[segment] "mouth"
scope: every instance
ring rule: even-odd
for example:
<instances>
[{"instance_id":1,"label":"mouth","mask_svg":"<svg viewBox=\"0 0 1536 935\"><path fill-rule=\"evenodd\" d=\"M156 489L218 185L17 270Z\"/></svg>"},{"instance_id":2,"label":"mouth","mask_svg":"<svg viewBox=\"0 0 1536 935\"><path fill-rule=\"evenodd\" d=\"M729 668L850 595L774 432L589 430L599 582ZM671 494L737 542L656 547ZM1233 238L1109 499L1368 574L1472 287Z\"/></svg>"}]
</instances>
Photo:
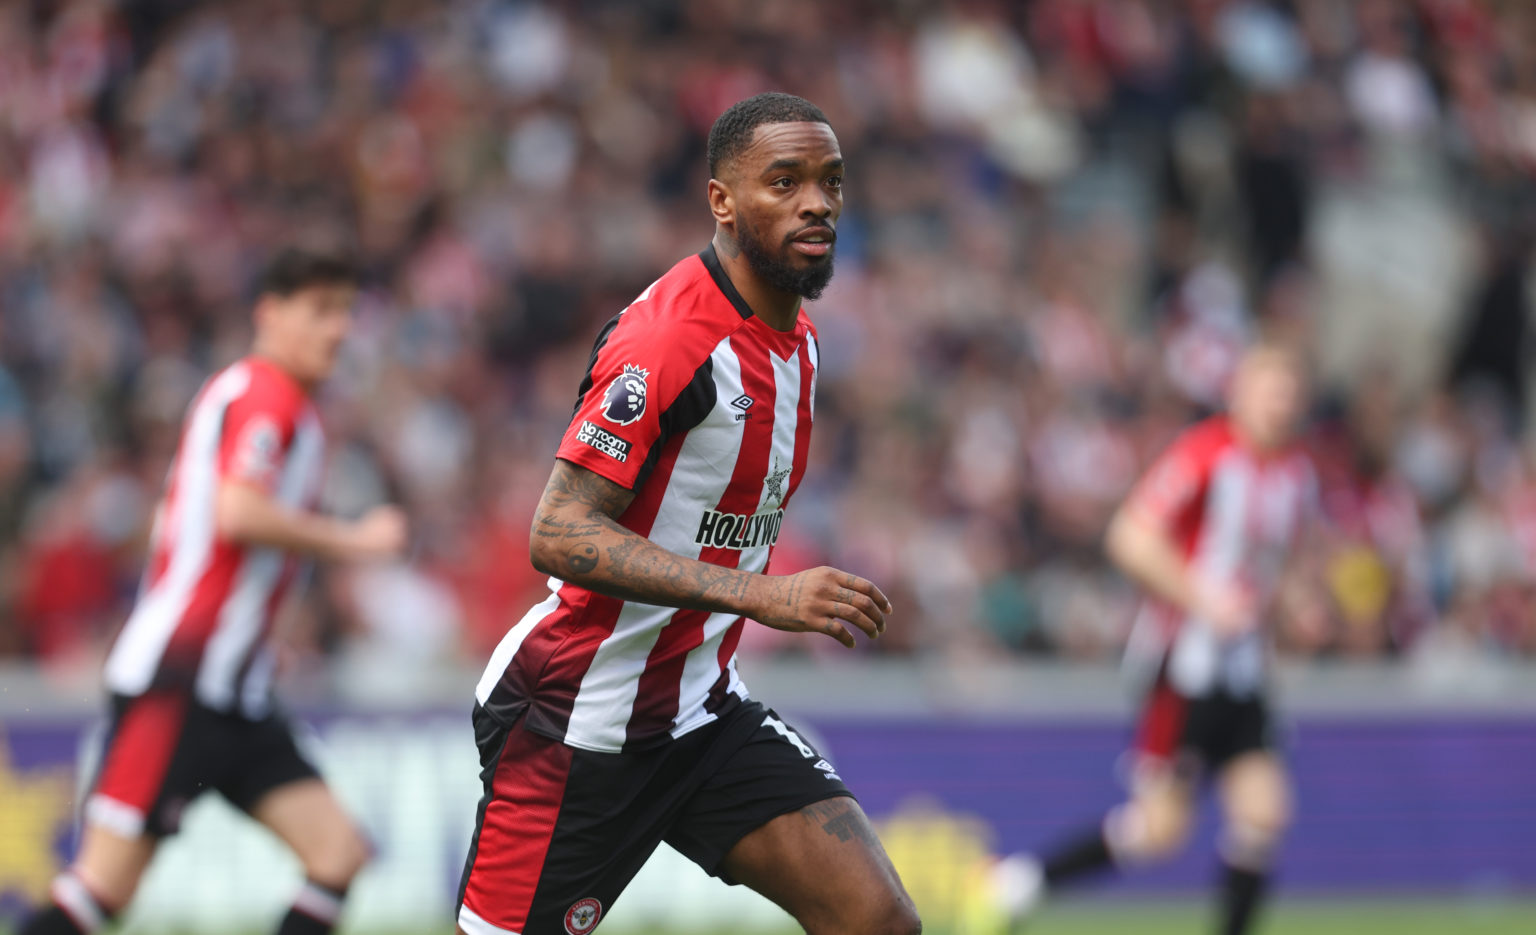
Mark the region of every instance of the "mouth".
<instances>
[{"instance_id":1,"label":"mouth","mask_svg":"<svg viewBox=\"0 0 1536 935\"><path fill-rule=\"evenodd\" d=\"M790 246L803 255L817 258L826 256L831 253L836 239L835 231L831 227L817 226L800 231L790 239Z\"/></svg>"}]
</instances>

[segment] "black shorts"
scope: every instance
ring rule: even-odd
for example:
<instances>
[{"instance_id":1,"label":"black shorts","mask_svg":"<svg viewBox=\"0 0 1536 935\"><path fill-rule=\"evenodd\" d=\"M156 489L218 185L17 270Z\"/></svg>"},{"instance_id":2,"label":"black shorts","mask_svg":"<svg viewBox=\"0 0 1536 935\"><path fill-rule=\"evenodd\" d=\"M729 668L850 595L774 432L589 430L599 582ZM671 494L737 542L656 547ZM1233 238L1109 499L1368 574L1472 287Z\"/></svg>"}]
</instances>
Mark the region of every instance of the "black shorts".
<instances>
[{"instance_id":1,"label":"black shorts","mask_svg":"<svg viewBox=\"0 0 1536 935\"><path fill-rule=\"evenodd\" d=\"M1166 763L1193 777L1209 776L1240 755L1256 751L1272 750L1275 746L1268 705L1262 696L1237 696L1221 690L1195 698L1183 695L1164 679L1159 679L1149 694L1138 729L1135 746L1140 759Z\"/></svg>"},{"instance_id":2,"label":"black shorts","mask_svg":"<svg viewBox=\"0 0 1536 935\"><path fill-rule=\"evenodd\" d=\"M470 935L586 935L663 840L726 883L720 867L729 850L744 836L774 818L831 797L852 795L827 760L768 708L749 700L722 714L721 719L658 748L630 753L600 753L576 749L525 729L522 723L504 726L477 705L473 716L484 788L460 893L459 926Z\"/></svg>"},{"instance_id":3,"label":"black shorts","mask_svg":"<svg viewBox=\"0 0 1536 935\"><path fill-rule=\"evenodd\" d=\"M86 807L86 820L127 837L172 835L178 831L184 808L205 791L214 790L248 813L266 793L287 783L319 776L314 766L299 752L287 720L275 714L255 721L206 707L184 693L152 691L138 697L113 697L110 725L92 793Z\"/></svg>"}]
</instances>

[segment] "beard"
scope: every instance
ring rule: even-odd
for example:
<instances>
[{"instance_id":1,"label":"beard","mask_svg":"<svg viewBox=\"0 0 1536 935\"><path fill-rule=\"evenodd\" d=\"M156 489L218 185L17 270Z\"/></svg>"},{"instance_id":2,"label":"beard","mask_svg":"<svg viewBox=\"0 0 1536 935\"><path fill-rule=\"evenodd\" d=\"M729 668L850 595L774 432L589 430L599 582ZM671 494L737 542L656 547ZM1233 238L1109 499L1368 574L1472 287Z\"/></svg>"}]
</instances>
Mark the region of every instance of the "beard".
<instances>
[{"instance_id":1,"label":"beard","mask_svg":"<svg viewBox=\"0 0 1536 935\"><path fill-rule=\"evenodd\" d=\"M796 267L787 256L789 248L785 243L776 254L752 226L742 223L738 218L738 244L752 271L772 288L813 301L820 297L833 275L833 254L832 250L821 260L808 267Z\"/></svg>"}]
</instances>

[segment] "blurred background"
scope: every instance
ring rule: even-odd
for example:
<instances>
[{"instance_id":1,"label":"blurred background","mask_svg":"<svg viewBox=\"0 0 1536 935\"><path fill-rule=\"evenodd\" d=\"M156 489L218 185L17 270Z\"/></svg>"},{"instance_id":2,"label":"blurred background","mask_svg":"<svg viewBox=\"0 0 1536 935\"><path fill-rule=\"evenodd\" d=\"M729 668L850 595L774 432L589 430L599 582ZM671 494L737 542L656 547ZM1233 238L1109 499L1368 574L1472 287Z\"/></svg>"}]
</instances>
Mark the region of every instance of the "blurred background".
<instances>
[{"instance_id":1,"label":"blurred background","mask_svg":"<svg viewBox=\"0 0 1536 935\"><path fill-rule=\"evenodd\" d=\"M1327 541L1286 593L1274 621L1302 806L1272 931L1536 931L1536 437L1532 431L1531 261L1536 243L1536 5L1508 0L1204 0L509 2L494 0L35 0L0 7L0 919L38 897L69 852L77 767L99 709L98 666L137 589L148 525L185 408L204 377L246 352L255 276L280 245L344 246L362 256L369 277L343 367L320 402L331 445L326 508L350 516L386 499L406 505L416 526L412 559L390 567L322 569L286 630L287 690L338 784L380 842L381 859L353 892L352 932L435 931L449 917L477 789L467 705L484 657L544 588L527 560L527 528L597 329L667 267L708 243L703 138L719 111L758 90L787 90L815 100L831 119L849 165L835 281L813 308L824 348L813 464L784 528L774 571L832 562L878 581L900 611L885 639L850 654L830 642L749 628L740 653L753 692L807 726L878 818L933 931L994 932L976 893L988 853L1033 845L1111 803L1129 703L1113 670L1137 597L1102 557L1103 525L1140 471L1183 426L1212 410L1241 347L1262 334L1305 346L1317 381L1307 440L1322 477ZM202 802L135 909L135 931L255 932L280 913L297 868L218 803ZM1211 857L1198 845L1187 860L1070 904L1040 932L1194 931ZM663 854L604 929L708 932L728 905L740 930L782 931L784 918ZM1381 898L1430 898L1394 923Z\"/></svg>"}]
</instances>

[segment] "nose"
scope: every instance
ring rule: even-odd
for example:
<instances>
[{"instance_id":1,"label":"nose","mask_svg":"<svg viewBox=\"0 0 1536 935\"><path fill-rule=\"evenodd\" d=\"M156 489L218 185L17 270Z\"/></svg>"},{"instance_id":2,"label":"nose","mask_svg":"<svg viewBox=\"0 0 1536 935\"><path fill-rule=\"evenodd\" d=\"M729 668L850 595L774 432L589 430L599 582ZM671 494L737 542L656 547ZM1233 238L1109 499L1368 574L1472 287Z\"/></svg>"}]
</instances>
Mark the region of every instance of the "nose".
<instances>
[{"instance_id":1,"label":"nose","mask_svg":"<svg viewBox=\"0 0 1536 935\"><path fill-rule=\"evenodd\" d=\"M820 186L806 186L810 191L809 195L801 205L799 213L800 217L805 219L826 220L832 216L836 208L833 197Z\"/></svg>"}]
</instances>

